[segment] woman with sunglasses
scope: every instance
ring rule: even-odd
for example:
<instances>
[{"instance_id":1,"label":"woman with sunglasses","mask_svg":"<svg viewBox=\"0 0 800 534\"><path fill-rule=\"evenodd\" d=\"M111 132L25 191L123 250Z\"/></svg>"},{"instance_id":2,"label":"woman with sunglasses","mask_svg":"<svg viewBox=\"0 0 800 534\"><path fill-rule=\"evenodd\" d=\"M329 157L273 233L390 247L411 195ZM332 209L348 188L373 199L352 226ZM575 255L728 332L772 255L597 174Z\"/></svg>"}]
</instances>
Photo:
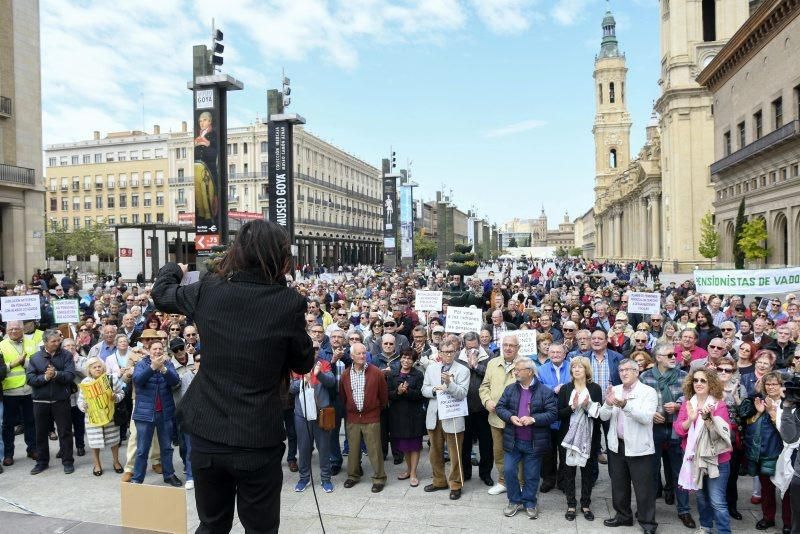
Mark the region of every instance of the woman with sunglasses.
<instances>
[{"instance_id":1,"label":"woman with sunglasses","mask_svg":"<svg viewBox=\"0 0 800 534\"><path fill-rule=\"evenodd\" d=\"M681 487L689 491L695 491L701 528L707 532L712 532L715 523L718 534L727 534L731 532L726 496L727 484L730 471L730 423L727 406L723 400L724 390L716 372L707 368L698 368L690 370L683 384L683 390L685 401L681 406L677 419L673 424L673 430L681 438L684 457L678 482ZM716 474L704 462L711 452L721 450L717 455L717 465ZM701 479L698 470L706 468L706 473Z\"/></svg>"},{"instance_id":2,"label":"woman with sunglasses","mask_svg":"<svg viewBox=\"0 0 800 534\"><path fill-rule=\"evenodd\" d=\"M371 354L380 354L382 349L381 345L381 341L384 331L383 319L373 319L370 324L368 332L364 339L364 343L367 348L367 351Z\"/></svg>"},{"instance_id":3,"label":"woman with sunglasses","mask_svg":"<svg viewBox=\"0 0 800 534\"><path fill-rule=\"evenodd\" d=\"M757 351L755 345L751 342L747 341L743 341L739 346L737 353L737 364L738 373L743 376L745 375L754 373L755 369L754 358Z\"/></svg>"},{"instance_id":4,"label":"woman with sunglasses","mask_svg":"<svg viewBox=\"0 0 800 534\"><path fill-rule=\"evenodd\" d=\"M95 339L91 331L89 326L87 326L86 321L79 323L76 341L77 348L82 354L86 355L91 348L95 343Z\"/></svg>"},{"instance_id":5,"label":"woman with sunglasses","mask_svg":"<svg viewBox=\"0 0 800 534\"><path fill-rule=\"evenodd\" d=\"M775 486L770 478L775 474L777 460L783 448L783 441L777 428L777 422L781 401L783 381L781 374L776 371L770 371L763 376L757 386L757 395L742 404L740 414L747 424L744 443L747 471L750 476L758 476L761 492L762 519L757 522L755 528L760 531L775 526L776 505ZM790 532L791 518L790 496L788 491L784 495L781 503L784 532Z\"/></svg>"},{"instance_id":6,"label":"woman with sunglasses","mask_svg":"<svg viewBox=\"0 0 800 534\"><path fill-rule=\"evenodd\" d=\"M677 338L679 331L677 324L673 321L666 321L663 326L662 330L662 334L654 344L654 346L657 344L677 344L678 340Z\"/></svg>"},{"instance_id":7,"label":"woman with sunglasses","mask_svg":"<svg viewBox=\"0 0 800 534\"><path fill-rule=\"evenodd\" d=\"M739 415L740 404L747 396L746 388L741 384L741 376L733 358L729 356L723 356L719 361L716 368L719 379L723 387L723 397L728 410L729 419L731 424L731 437L732 451L731 465L735 467L730 470L726 491L726 497L729 515L736 520L742 520L742 515L738 510L738 492L737 485L739 473L739 467L744 459L743 438L743 422Z\"/></svg>"}]
</instances>

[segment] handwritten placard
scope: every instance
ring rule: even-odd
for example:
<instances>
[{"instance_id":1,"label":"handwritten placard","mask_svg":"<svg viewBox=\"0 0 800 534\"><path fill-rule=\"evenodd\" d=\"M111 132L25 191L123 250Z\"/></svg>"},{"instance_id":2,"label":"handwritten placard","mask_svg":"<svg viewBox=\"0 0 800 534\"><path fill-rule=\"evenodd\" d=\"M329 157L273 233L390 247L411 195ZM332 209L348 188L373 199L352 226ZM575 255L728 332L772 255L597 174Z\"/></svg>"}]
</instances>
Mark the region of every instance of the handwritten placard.
<instances>
[{"instance_id":1,"label":"handwritten placard","mask_svg":"<svg viewBox=\"0 0 800 534\"><path fill-rule=\"evenodd\" d=\"M649 315L658 314L661 312L660 293L633 292L629 294L628 307L628 313L636 313Z\"/></svg>"},{"instance_id":2,"label":"handwritten placard","mask_svg":"<svg viewBox=\"0 0 800 534\"><path fill-rule=\"evenodd\" d=\"M40 301L38 295L26 295L18 296L4 297L0 298L0 313L3 321L32 320L37 320L41 319Z\"/></svg>"},{"instance_id":3,"label":"handwritten placard","mask_svg":"<svg viewBox=\"0 0 800 534\"><path fill-rule=\"evenodd\" d=\"M92 426L104 426L113 420L115 406L113 400L112 390L108 376L104 374L98 378L91 382L79 384L84 399L87 405L86 414L88 420L88 424Z\"/></svg>"},{"instance_id":4,"label":"handwritten placard","mask_svg":"<svg viewBox=\"0 0 800 534\"><path fill-rule=\"evenodd\" d=\"M476 332L480 332L482 325L482 311L478 308L454 307L448 307L446 319L446 331L454 333Z\"/></svg>"},{"instance_id":5,"label":"handwritten placard","mask_svg":"<svg viewBox=\"0 0 800 534\"><path fill-rule=\"evenodd\" d=\"M506 332L501 337L501 347L502 345L502 338L509 335L516 336L519 343L519 348L518 355L523 356L530 356L538 354L537 345L537 336L538 332L535 330L518 330Z\"/></svg>"},{"instance_id":6,"label":"handwritten placard","mask_svg":"<svg viewBox=\"0 0 800 534\"><path fill-rule=\"evenodd\" d=\"M415 310L420 311L441 311L442 309L443 291L434 291L426 290L424 291L417 291L415 295Z\"/></svg>"},{"instance_id":7,"label":"handwritten placard","mask_svg":"<svg viewBox=\"0 0 800 534\"><path fill-rule=\"evenodd\" d=\"M55 322L58 324L69 323L78 323L80 320L79 304L77 300L73 299L60 299L52 302Z\"/></svg>"},{"instance_id":8,"label":"handwritten placard","mask_svg":"<svg viewBox=\"0 0 800 534\"><path fill-rule=\"evenodd\" d=\"M457 399L447 392L442 392L440 391L437 396L438 406L438 419L443 420L452 419L458 417L464 417L468 415L468 406L466 397L460 400Z\"/></svg>"},{"instance_id":9,"label":"handwritten placard","mask_svg":"<svg viewBox=\"0 0 800 534\"><path fill-rule=\"evenodd\" d=\"M200 277L200 271L187 271L184 275L179 285L188 285L199 281Z\"/></svg>"}]
</instances>

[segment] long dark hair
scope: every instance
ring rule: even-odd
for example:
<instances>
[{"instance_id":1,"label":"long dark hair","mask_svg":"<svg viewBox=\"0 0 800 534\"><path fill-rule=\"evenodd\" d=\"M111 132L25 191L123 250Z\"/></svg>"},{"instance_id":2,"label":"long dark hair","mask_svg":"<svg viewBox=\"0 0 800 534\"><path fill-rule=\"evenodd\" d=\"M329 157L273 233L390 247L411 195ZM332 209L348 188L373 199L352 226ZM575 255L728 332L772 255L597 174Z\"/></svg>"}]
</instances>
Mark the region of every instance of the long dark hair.
<instances>
[{"instance_id":1,"label":"long dark hair","mask_svg":"<svg viewBox=\"0 0 800 534\"><path fill-rule=\"evenodd\" d=\"M263 220L252 220L244 224L239 231L234 241L219 264L217 275L226 278L239 271L248 271L263 275L268 281L278 283L285 283L285 275L290 268L291 250L288 235L282 227L275 223Z\"/></svg>"}]
</instances>

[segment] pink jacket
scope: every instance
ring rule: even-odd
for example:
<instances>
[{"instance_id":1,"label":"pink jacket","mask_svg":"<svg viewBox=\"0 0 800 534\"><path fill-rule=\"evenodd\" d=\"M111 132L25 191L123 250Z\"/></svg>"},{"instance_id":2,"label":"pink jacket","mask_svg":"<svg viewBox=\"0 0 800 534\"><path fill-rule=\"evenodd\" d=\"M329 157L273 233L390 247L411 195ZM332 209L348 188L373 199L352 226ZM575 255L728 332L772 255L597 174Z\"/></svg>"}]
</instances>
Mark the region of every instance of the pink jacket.
<instances>
[{"instance_id":1,"label":"pink jacket","mask_svg":"<svg viewBox=\"0 0 800 534\"><path fill-rule=\"evenodd\" d=\"M688 399L680 405L681 407L677 418L672 425L675 432L681 439L681 445L684 450L686 449L686 442L688 434L688 430L683 430L683 424L688 418L687 407ZM712 416L716 417L720 417L730 425L730 421L727 406L724 400L720 400L717 404ZM719 455L718 462L720 464L730 461L732 452L728 451Z\"/></svg>"}]
</instances>

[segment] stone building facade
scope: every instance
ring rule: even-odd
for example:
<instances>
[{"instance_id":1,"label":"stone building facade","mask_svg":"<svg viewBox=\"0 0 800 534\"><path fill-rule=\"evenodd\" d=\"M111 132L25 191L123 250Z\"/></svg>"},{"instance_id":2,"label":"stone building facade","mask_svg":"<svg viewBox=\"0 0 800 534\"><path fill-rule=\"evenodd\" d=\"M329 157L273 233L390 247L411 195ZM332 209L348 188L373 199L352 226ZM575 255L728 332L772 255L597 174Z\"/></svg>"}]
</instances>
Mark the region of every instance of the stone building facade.
<instances>
[{"instance_id":1,"label":"stone building facade","mask_svg":"<svg viewBox=\"0 0 800 534\"><path fill-rule=\"evenodd\" d=\"M563 220L556 229L548 229L548 219L543 206L539 218L525 219L515 218L500 225L498 231L500 248L513 247L513 242L518 247L559 247L570 248L575 246L575 234L574 223L570 221L568 213L566 212Z\"/></svg>"},{"instance_id":2,"label":"stone building facade","mask_svg":"<svg viewBox=\"0 0 800 534\"><path fill-rule=\"evenodd\" d=\"M711 166L714 200L715 223L722 238L719 265L729 267L733 265L733 250L735 221L741 200L745 199L745 214L748 219L760 218L765 221L768 234L767 245L771 252L766 262L769 266L800 265L800 59L800 0L765 0L728 43L700 74L698 80L713 93L715 162Z\"/></svg>"},{"instance_id":3,"label":"stone building facade","mask_svg":"<svg viewBox=\"0 0 800 534\"><path fill-rule=\"evenodd\" d=\"M0 96L0 268L7 281L14 282L18 279L29 280L36 268L45 268L44 207L45 200L41 161L42 139L41 83L39 8L39 0L0 0Z\"/></svg>"},{"instance_id":4,"label":"stone building facade","mask_svg":"<svg viewBox=\"0 0 800 534\"><path fill-rule=\"evenodd\" d=\"M647 141L631 164L626 163L624 109L624 94L619 94L618 110L597 95L597 116L595 120L595 138L597 158L594 205L596 257L621 261L646 258L661 263L667 272L685 271L703 262L698 251L700 235L699 221L704 211L711 208L714 193L708 169L714 158L711 93L694 80L700 70L709 63L749 15L749 0L660 0L661 94L655 105L654 115L647 127ZM617 45L613 18L608 12L603 22L603 43L595 64L595 79L624 81L624 55L612 53ZM610 85L605 90L610 100ZM616 155L610 150L618 146ZM620 139L619 145L611 142Z\"/></svg>"}]
</instances>

